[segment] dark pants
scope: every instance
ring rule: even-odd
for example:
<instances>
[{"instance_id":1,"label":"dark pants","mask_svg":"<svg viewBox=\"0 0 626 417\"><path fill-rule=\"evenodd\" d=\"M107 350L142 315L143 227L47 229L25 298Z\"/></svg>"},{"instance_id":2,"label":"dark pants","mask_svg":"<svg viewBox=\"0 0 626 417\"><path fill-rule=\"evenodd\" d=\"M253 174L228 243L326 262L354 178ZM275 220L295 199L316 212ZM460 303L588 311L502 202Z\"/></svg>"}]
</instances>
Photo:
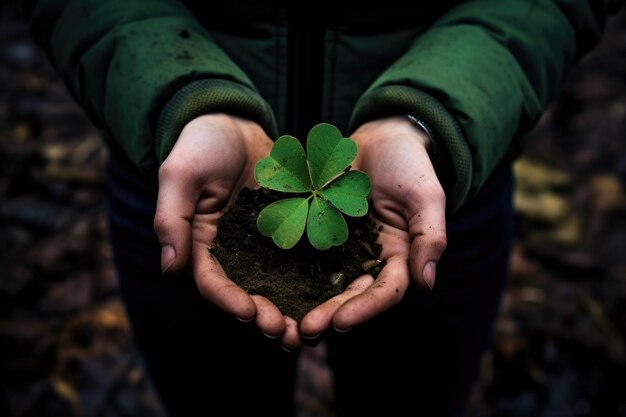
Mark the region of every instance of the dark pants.
<instances>
[{"instance_id":1,"label":"dark pants","mask_svg":"<svg viewBox=\"0 0 626 417\"><path fill-rule=\"evenodd\" d=\"M367 323L344 334L330 332L326 337L329 363L334 371L338 416L389 415L461 416L477 374L481 355L490 344L492 329L508 273L508 264L512 235L512 176L508 167L496 173L479 194L448 219L448 247L438 265L436 285L432 292L411 289L399 305ZM160 270L160 247L152 227L158 185L144 180L124 162L115 158L108 166L108 196L111 239L123 297L137 342L163 401L171 417L210 415L217 409L227 410L228 415L253 415L294 416L293 398L297 355L283 352L275 340L269 340L252 324L243 324L202 299L190 274L162 277Z\"/></svg>"}]
</instances>

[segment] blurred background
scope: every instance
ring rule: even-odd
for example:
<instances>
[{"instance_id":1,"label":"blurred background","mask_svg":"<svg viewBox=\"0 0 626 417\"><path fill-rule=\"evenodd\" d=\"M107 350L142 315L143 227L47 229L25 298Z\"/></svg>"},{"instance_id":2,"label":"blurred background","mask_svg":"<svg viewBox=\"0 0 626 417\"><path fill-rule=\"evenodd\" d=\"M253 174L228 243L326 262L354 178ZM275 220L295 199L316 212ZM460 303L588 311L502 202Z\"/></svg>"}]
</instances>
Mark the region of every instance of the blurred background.
<instances>
[{"instance_id":1,"label":"blurred background","mask_svg":"<svg viewBox=\"0 0 626 417\"><path fill-rule=\"evenodd\" d=\"M0 417L42 417L165 417L135 347L118 291L107 240L103 201L103 174L106 152L97 131L91 126L9 6L0 7ZM535 130L529 135L527 149L515 167L518 177L515 199L517 226L510 282L496 328L495 340L483 363L481 377L471 401L469 417L523 417L626 416L626 13L614 16L600 45L582 60ZM298 417L333 416L332 376L324 364L324 345L303 351L297 397L302 407Z\"/></svg>"}]
</instances>

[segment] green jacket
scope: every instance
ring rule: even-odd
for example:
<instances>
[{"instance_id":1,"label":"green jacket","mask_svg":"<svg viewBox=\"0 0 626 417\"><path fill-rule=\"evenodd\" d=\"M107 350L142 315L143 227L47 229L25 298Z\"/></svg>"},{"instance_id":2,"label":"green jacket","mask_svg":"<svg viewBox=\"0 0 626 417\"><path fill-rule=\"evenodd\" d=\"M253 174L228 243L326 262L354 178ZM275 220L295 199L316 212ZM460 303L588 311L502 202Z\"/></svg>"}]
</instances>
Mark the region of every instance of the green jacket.
<instances>
[{"instance_id":1,"label":"green jacket","mask_svg":"<svg viewBox=\"0 0 626 417\"><path fill-rule=\"evenodd\" d=\"M301 135L319 121L334 123L347 135L364 122L383 115L411 113L423 118L434 130L445 153L436 169L446 190L449 209L454 210L479 189L498 164L509 159L523 134L532 128L561 85L569 68L599 40L612 6L609 0L532 0L416 1L407 6L396 0L365 7L364 2L316 1L295 7L288 1L251 0L214 2L161 0L44 0L23 2L33 38L46 51L75 98L98 128L104 131L113 149L122 151L145 175L154 175L160 163L167 157L185 123L202 113L221 111L248 117L260 123L272 138L285 133Z\"/></svg>"}]
</instances>

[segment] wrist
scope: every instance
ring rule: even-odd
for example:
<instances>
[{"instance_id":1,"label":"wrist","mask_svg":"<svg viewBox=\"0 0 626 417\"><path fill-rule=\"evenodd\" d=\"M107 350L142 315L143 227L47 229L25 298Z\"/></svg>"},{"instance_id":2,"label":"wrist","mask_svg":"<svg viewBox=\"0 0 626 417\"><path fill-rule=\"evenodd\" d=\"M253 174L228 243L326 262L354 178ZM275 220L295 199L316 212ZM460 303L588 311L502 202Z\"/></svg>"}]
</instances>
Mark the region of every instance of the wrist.
<instances>
[{"instance_id":1,"label":"wrist","mask_svg":"<svg viewBox=\"0 0 626 417\"><path fill-rule=\"evenodd\" d=\"M359 140L372 141L379 144L382 137L389 138L410 137L412 142L420 144L430 156L433 146L433 140L431 135L424 129L416 127L415 123L411 121L407 115L392 115L374 119L363 124L354 132L354 136Z\"/></svg>"},{"instance_id":2,"label":"wrist","mask_svg":"<svg viewBox=\"0 0 626 417\"><path fill-rule=\"evenodd\" d=\"M426 148L429 155L433 164L433 165L438 161L440 152L439 145L437 137L435 133L432 129L427 122L418 116L409 113L406 116L409 121L414 127L418 129L426 135L428 139L428 143L426 144Z\"/></svg>"}]
</instances>

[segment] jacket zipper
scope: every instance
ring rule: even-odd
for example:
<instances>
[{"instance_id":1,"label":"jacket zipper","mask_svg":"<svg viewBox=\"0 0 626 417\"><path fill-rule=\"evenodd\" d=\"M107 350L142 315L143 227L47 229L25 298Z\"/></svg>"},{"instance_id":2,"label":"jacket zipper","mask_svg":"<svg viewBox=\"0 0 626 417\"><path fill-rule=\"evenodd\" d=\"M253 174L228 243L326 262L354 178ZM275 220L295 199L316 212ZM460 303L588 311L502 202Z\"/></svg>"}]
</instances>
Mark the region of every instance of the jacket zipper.
<instances>
[{"instance_id":1,"label":"jacket zipper","mask_svg":"<svg viewBox=\"0 0 626 417\"><path fill-rule=\"evenodd\" d=\"M287 107L287 133L297 137L301 142L305 142L307 134L313 126L321 121L321 111L323 86L324 44L325 30L323 26L314 22L320 22L321 16L315 16L315 12L298 7L287 7L288 54L287 86L288 90Z\"/></svg>"}]
</instances>

